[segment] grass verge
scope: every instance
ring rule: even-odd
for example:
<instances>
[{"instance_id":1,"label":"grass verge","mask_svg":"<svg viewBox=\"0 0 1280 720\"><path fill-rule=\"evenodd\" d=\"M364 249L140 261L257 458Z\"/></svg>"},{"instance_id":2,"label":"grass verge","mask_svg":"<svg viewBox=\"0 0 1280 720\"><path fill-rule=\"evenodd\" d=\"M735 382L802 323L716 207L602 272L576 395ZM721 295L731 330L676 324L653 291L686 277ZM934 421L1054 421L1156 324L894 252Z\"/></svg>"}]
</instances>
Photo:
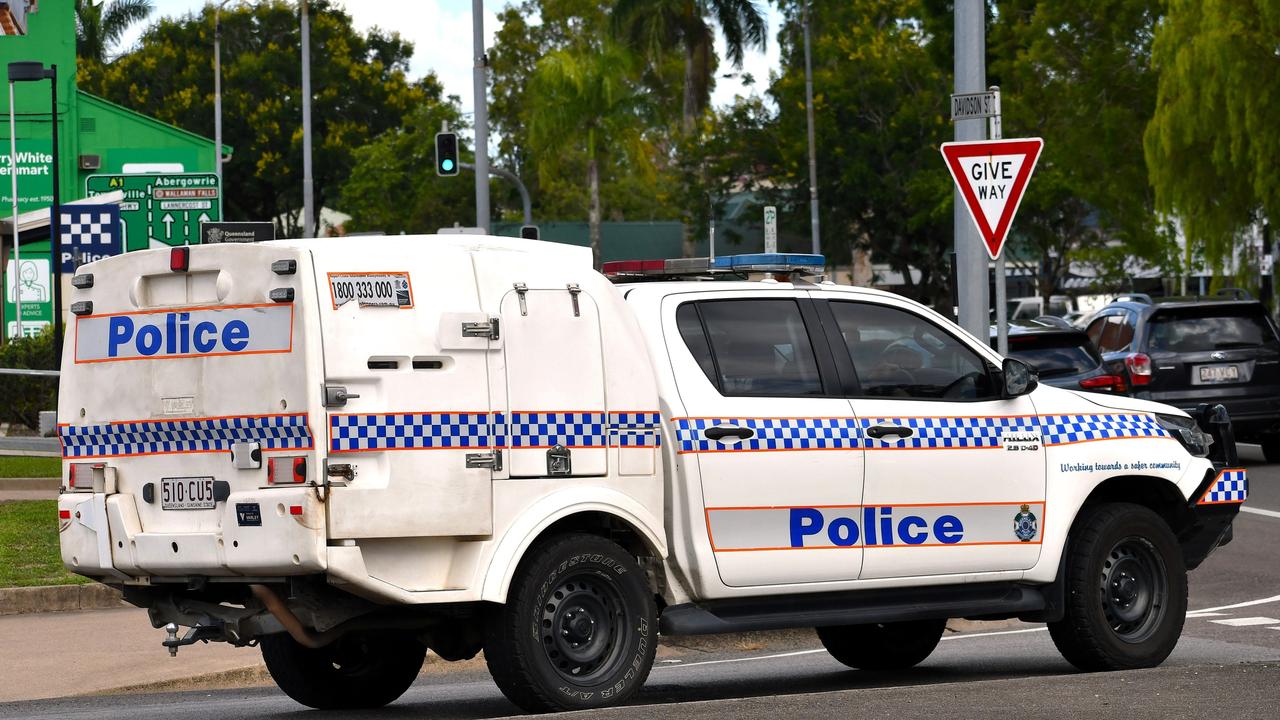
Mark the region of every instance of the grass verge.
<instances>
[{"instance_id":1,"label":"grass verge","mask_svg":"<svg viewBox=\"0 0 1280 720\"><path fill-rule=\"evenodd\" d=\"M0 456L0 478L50 478L61 477L61 459L44 457L8 456Z\"/></svg>"},{"instance_id":2,"label":"grass verge","mask_svg":"<svg viewBox=\"0 0 1280 720\"><path fill-rule=\"evenodd\" d=\"M57 504L56 500L37 500L0 503L0 587L20 587L79 584L89 582L88 578L70 573L63 567L60 554L58 531Z\"/></svg>"}]
</instances>

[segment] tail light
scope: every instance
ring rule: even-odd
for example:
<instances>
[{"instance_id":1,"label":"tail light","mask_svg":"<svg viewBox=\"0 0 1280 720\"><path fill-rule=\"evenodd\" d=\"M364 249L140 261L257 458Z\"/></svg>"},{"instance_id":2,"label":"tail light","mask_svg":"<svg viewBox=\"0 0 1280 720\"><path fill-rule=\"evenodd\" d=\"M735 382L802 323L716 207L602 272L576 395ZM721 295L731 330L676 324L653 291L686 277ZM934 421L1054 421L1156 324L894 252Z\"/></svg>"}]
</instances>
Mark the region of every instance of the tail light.
<instances>
[{"instance_id":1,"label":"tail light","mask_svg":"<svg viewBox=\"0 0 1280 720\"><path fill-rule=\"evenodd\" d=\"M1084 379L1078 383L1082 389L1098 391L1110 391L1123 392L1126 388L1124 380L1121 376L1108 374Z\"/></svg>"},{"instance_id":2,"label":"tail light","mask_svg":"<svg viewBox=\"0 0 1280 720\"><path fill-rule=\"evenodd\" d=\"M1125 357L1125 363L1130 379L1130 384L1136 386L1149 384L1152 380L1153 368L1151 359L1148 355L1141 353L1131 353Z\"/></svg>"},{"instance_id":3,"label":"tail light","mask_svg":"<svg viewBox=\"0 0 1280 720\"><path fill-rule=\"evenodd\" d=\"M95 470L101 472L106 466L101 463L74 463L70 467L68 487L72 491L90 491L94 490Z\"/></svg>"},{"instance_id":4,"label":"tail light","mask_svg":"<svg viewBox=\"0 0 1280 720\"><path fill-rule=\"evenodd\" d=\"M305 483L307 479L306 462L305 457L282 457L268 459L268 485L293 485Z\"/></svg>"},{"instance_id":5,"label":"tail light","mask_svg":"<svg viewBox=\"0 0 1280 720\"><path fill-rule=\"evenodd\" d=\"M170 260L170 269L174 272L184 272L188 271L190 258L189 247L175 247L171 249Z\"/></svg>"}]
</instances>

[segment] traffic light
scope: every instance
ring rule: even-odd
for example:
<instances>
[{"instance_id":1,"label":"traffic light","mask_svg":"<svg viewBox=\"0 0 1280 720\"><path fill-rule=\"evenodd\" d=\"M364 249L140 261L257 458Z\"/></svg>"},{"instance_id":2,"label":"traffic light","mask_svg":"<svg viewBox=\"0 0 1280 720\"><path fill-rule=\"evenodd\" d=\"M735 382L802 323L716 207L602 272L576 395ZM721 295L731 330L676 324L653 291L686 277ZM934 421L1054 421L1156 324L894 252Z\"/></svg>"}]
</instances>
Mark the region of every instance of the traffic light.
<instances>
[{"instance_id":1,"label":"traffic light","mask_svg":"<svg viewBox=\"0 0 1280 720\"><path fill-rule=\"evenodd\" d=\"M454 176L459 174L458 141L457 134L453 132L440 132L435 135L436 151L436 173L440 176Z\"/></svg>"}]
</instances>

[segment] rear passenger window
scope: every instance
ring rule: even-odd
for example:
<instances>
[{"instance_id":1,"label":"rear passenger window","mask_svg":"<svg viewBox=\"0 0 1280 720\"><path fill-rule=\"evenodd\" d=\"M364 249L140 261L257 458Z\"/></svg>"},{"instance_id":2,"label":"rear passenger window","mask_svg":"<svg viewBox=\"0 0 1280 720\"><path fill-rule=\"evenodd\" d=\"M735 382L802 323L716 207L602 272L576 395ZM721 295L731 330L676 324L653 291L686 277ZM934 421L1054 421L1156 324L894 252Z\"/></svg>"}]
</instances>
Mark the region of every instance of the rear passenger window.
<instances>
[{"instance_id":1,"label":"rear passenger window","mask_svg":"<svg viewBox=\"0 0 1280 720\"><path fill-rule=\"evenodd\" d=\"M987 364L980 355L928 320L908 312L887 306L848 302L831 302L830 306L849 351L863 395L872 397L973 400L997 397Z\"/></svg>"},{"instance_id":2,"label":"rear passenger window","mask_svg":"<svg viewBox=\"0 0 1280 720\"><path fill-rule=\"evenodd\" d=\"M794 300L767 300L746 299L707 301L682 305L677 312L677 325L689 350L724 396L807 396L823 394L822 384L807 330L798 305ZM708 345L711 351L709 358L704 351Z\"/></svg>"}]
</instances>

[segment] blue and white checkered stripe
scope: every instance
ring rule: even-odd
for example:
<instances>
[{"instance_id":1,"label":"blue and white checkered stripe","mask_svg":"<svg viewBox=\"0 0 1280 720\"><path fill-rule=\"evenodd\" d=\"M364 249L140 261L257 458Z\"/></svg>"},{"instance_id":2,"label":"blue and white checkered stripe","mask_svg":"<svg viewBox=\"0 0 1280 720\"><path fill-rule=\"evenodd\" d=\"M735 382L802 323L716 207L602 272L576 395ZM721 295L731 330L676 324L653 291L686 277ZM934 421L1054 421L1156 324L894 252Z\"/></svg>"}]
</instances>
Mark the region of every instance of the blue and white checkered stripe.
<instances>
[{"instance_id":1,"label":"blue and white checkered stripe","mask_svg":"<svg viewBox=\"0 0 1280 720\"><path fill-rule=\"evenodd\" d=\"M656 412L610 412L609 417L609 443L611 447L637 448L660 447L660 415Z\"/></svg>"},{"instance_id":2,"label":"blue and white checkered stripe","mask_svg":"<svg viewBox=\"0 0 1280 720\"><path fill-rule=\"evenodd\" d=\"M684 418L677 421L677 441L680 452L788 450L853 449L858 447L858 431L852 419L829 418ZM722 425L746 428L753 430L752 437L737 442L723 443L705 438L704 430Z\"/></svg>"},{"instance_id":3,"label":"blue and white checkered stripe","mask_svg":"<svg viewBox=\"0 0 1280 720\"><path fill-rule=\"evenodd\" d=\"M864 447L868 449L886 448L947 449L982 448L1000 448L1000 435L1037 431L1036 417L955 417L859 418L860 434ZM891 436L879 440L866 435L865 430L872 426L885 424L898 425L910 428L914 431L910 436L901 439Z\"/></svg>"},{"instance_id":4,"label":"blue and white checkered stripe","mask_svg":"<svg viewBox=\"0 0 1280 720\"><path fill-rule=\"evenodd\" d=\"M569 448L604 447L606 443L605 416L604 412L513 412L509 426L510 447L514 449L531 448L547 448L559 445Z\"/></svg>"},{"instance_id":5,"label":"blue and white checkered stripe","mask_svg":"<svg viewBox=\"0 0 1280 720\"><path fill-rule=\"evenodd\" d=\"M260 442L263 450L308 450L312 448L312 438L305 413L293 415L251 416L114 423L82 426L63 425L58 428L64 458L111 457L168 453L189 453L227 451L234 442Z\"/></svg>"},{"instance_id":6,"label":"blue and white checkered stripe","mask_svg":"<svg viewBox=\"0 0 1280 720\"><path fill-rule=\"evenodd\" d=\"M845 449L936 449L999 448L1001 435L1037 432L1046 446L1096 440L1170 436L1152 416L1138 414L1090 415L931 417L819 418L686 418L677 420L677 439L679 452ZM742 441L723 443L705 438L704 430L719 425L749 428L755 431L753 437ZM869 426L893 424L911 428L914 432L907 438L871 438L864 433Z\"/></svg>"},{"instance_id":7,"label":"blue and white checkered stripe","mask_svg":"<svg viewBox=\"0 0 1280 720\"><path fill-rule=\"evenodd\" d=\"M1170 437L1169 433L1160 425L1154 416L1142 414L1109 414L1105 415L1048 415L1040 417L1040 428L1043 443L1047 445L1058 445L1093 440L1146 437Z\"/></svg>"},{"instance_id":8,"label":"blue and white checkered stripe","mask_svg":"<svg viewBox=\"0 0 1280 720\"><path fill-rule=\"evenodd\" d=\"M1227 504L1242 503L1247 499L1248 491L1248 483L1245 469L1227 469L1220 472L1201 499L1197 504Z\"/></svg>"},{"instance_id":9,"label":"blue and white checkered stripe","mask_svg":"<svg viewBox=\"0 0 1280 720\"><path fill-rule=\"evenodd\" d=\"M477 449L490 447L494 437L490 424L490 415L485 412L453 412L447 413L341 414L330 415L330 452L348 452L411 449Z\"/></svg>"}]
</instances>

